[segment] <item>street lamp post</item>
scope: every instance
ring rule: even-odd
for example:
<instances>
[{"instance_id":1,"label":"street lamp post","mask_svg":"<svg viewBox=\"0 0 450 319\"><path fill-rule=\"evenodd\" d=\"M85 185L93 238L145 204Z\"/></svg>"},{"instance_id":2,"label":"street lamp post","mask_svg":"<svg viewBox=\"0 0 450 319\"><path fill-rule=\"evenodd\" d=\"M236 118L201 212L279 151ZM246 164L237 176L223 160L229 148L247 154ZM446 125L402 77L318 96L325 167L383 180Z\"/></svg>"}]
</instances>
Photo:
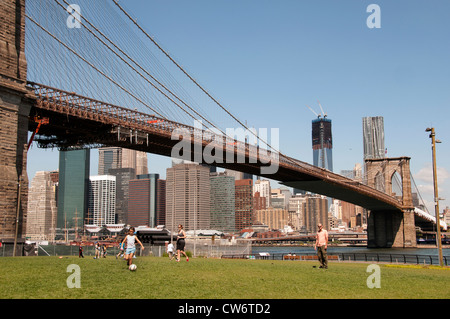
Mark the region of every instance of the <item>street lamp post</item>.
<instances>
[{"instance_id":1,"label":"street lamp post","mask_svg":"<svg viewBox=\"0 0 450 319\"><path fill-rule=\"evenodd\" d=\"M439 263L442 268L443 264L443 260L442 247L440 227L439 208L438 186L437 181L436 155L436 143L441 143L441 141L435 139L435 131L433 127L431 128L427 128L425 132L430 132L430 136L432 143L432 150L433 170L434 192L435 212L437 232L436 237L437 244L439 256Z\"/></svg>"},{"instance_id":2,"label":"street lamp post","mask_svg":"<svg viewBox=\"0 0 450 319\"><path fill-rule=\"evenodd\" d=\"M16 216L15 233L14 240L13 253L13 257L17 256L16 255L16 250L18 237L19 223L20 212L21 198L21 192L22 192L21 188L22 184L22 180L21 176L19 176L18 183L18 193L17 197Z\"/></svg>"},{"instance_id":3,"label":"street lamp post","mask_svg":"<svg viewBox=\"0 0 450 319\"><path fill-rule=\"evenodd\" d=\"M172 196L172 208L171 225L171 244L173 244L174 223L175 207L175 194L174 196L175 190L175 178L176 174L174 172L173 177L173 178L171 182Z\"/></svg>"}]
</instances>

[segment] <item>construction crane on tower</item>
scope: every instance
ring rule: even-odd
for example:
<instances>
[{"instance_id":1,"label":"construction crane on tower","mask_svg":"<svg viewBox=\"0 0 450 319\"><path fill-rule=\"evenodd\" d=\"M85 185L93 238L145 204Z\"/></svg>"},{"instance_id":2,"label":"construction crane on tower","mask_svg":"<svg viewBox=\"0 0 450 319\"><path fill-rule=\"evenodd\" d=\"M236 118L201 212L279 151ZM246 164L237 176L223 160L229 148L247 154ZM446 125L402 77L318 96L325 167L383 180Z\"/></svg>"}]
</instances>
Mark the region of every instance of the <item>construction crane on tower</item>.
<instances>
[{"instance_id":1,"label":"construction crane on tower","mask_svg":"<svg viewBox=\"0 0 450 319\"><path fill-rule=\"evenodd\" d=\"M326 118L327 116L328 115L324 112L322 107L319 101L317 101L319 105L321 112L320 114L319 114L312 109L309 105L305 105L318 117L316 118L322 118L320 117Z\"/></svg>"}]
</instances>

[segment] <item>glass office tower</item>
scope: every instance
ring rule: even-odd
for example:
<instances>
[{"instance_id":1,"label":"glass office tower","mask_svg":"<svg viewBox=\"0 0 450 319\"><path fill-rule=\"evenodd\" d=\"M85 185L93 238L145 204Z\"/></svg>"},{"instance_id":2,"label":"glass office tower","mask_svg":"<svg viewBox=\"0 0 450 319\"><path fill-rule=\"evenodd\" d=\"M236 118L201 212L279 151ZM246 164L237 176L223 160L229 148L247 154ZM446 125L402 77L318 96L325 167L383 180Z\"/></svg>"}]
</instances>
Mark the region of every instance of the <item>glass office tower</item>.
<instances>
[{"instance_id":1,"label":"glass office tower","mask_svg":"<svg viewBox=\"0 0 450 319\"><path fill-rule=\"evenodd\" d=\"M62 229L67 228L72 229L71 233L76 230L82 231L85 223L90 223L85 221L88 209L89 183L90 159L90 149L81 149L83 150L60 151L59 166L58 206L57 221L57 228Z\"/></svg>"},{"instance_id":2,"label":"glass office tower","mask_svg":"<svg viewBox=\"0 0 450 319\"><path fill-rule=\"evenodd\" d=\"M210 177L210 185L211 189L210 193L211 203L211 215L210 228L216 230L227 232L235 232L235 178L232 176L228 176L223 173L213 173Z\"/></svg>"}]
</instances>

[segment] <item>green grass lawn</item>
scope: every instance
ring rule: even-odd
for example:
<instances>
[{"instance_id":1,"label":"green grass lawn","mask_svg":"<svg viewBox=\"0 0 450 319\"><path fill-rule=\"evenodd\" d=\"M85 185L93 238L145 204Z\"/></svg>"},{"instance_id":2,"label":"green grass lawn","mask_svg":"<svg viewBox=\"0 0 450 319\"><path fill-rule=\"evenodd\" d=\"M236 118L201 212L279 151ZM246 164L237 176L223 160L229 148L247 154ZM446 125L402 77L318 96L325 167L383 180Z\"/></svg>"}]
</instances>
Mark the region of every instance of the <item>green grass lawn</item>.
<instances>
[{"instance_id":1,"label":"green grass lawn","mask_svg":"<svg viewBox=\"0 0 450 319\"><path fill-rule=\"evenodd\" d=\"M36 298L45 299L121 299L125 298L164 299L301 299L332 298L371 299L450 298L450 269L434 267L380 265L380 288L368 288L366 282L371 273L366 271L369 264L357 263L329 262L329 270L314 268L319 263L304 261L239 260L192 258L187 263L184 258L180 263L161 257L139 257L134 261L138 268L134 273L128 270L123 260L117 260L113 257L98 260L88 257L81 259L72 256L63 258L53 257L0 257L0 283L2 299L32 299ZM79 265L81 288L68 288L67 281L72 272L67 272L67 267L72 264Z\"/></svg>"}]
</instances>

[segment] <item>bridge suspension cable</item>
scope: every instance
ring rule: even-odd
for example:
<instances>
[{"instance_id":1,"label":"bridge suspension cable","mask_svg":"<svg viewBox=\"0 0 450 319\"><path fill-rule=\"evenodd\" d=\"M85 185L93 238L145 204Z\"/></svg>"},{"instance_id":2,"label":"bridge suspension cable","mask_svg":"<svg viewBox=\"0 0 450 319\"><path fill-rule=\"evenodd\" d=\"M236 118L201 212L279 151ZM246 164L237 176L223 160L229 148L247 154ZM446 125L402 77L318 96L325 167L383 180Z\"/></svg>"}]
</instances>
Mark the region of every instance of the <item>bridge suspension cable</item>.
<instances>
[{"instance_id":1,"label":"bridge suspension cable","mask_svg":"<svg viewBox=\"0 0 450 319\"><path fill-rule=\"evenodd\" d=\"M119 47L108 37L96 27L86 18L83 19L97 32L103 37L121 53L132 62L153 80L164 89L172 96L179 101L193 112L204 120L209 124L215 128L219 130L226 135L225 133L194 109L185 102L170 90L153 76L137 62ZM178 107L195 120L198 119L190 113L166 94L159 88L134 67L127 61L122 57L112 48L106 43L81 21L78 17L82 15L79 12L78 15L74 15L74 17L82 26L120 59L147 82ZM57 0L55 0L62 9L66 8ZM70 5L66 0L62 0L67 4L65 5ZM210 128L209 127L205 125L206 128Z\"/></svg>"},{"instance_id":2,"label":"bridge suspension cable","mask_svg":"<svg viewBox=\"0 0 450 319\"><path fill-rule=\"evenodd\" d=\"M196 120L196 118L168 96L159 88L121 56L96 34L83 23L79 18L82 15L74 9L77 15L73 15L74 19L84 27L91 34L112 52L128 66L163 95L173 103L176 105L192 118ZM159 85L172 95L175 98L181 102L197 115L214 127L217 127L187 104L164 85L154 77L137 62L121 49L117 45L95 26L85 17L83 18L91 27L108 41L112 45L136 65L149 76ZM56 37L34 20L31 20L40 27L61 44L64 44L61 40L56 38ZM67 48L92 67L94 66L91 64L77 52L66 45L63 45ZM143 103L145 105L162 117L167 118L146 104L146 103ZM57 0L54 1L64 10L67 9ZM94 67L95 70L110 79L110 78L96 68ZM69 6L70 4L64 0L65 3ZM117 86L118 82L113 81ZM137 100L142 103L143 102L139 99Z\"/></svg>"},{"instance_id":3,"label":"bridge suspension cable","mask_svg":"<svg viewBox=\"0 0 450 319\"><path fill-rule=\"evenodd\" d=\"M165 116L161 114L149 105L136 96L131 92L127 89L118 83L116 81L100 70L94 65L90 62L88 61L67 45L47 30L32 18L28 15L26 13L26 17L49 35L59 43L62 45L71 52L98 72L103 76L116 85L121 89L144 105L163 118L167 118Z\"/></svg>"},{"instance_id":4,"label":"bridge suspension cable","mask_svg":"<svg viewBox=\"0 0 450 319\"><path fill-rule=\"evenodd\" d=\"M198 116L200 117L213 127L219 131L225 136L227 136L227 134L187 104L164 85L155 78L137 62L121 49L103 33L97 28L86 18L83 19L97 32L101 35L118 50L162 87L174 97L186 106ZM88 61L72 48L70 47L41 25L32 18L27 15L29 19L59 43L87 64L127 93L163 118L168 119L145 102L144 102L100 70L93 64ZM196 120L198 119L190 113L166 94L127 61L122 57L110 46L82 22L75 14L74 18L91 34L135 72L151 85L174 104L176 105L193 119ZM65 10L65 8L58 0L54 0L61 8ZM202 125L209 129L211 128L202 123ZM68 5L70 5L64 0L62 0Z\"/></svg>"},{"instance_id":5,"label":"bridge suspension cable","mask_svg":"<svg viewBox=\"0 0 450 319\"><path fill-rule=\"evenodd\" d=\"M27 31L26 52L29 69L28 76L29 80L74 92L100 100L137 110L142 104L128 94L123 94L122 90L117 90L117 83L145 102L144 106L151 105L151 110L163 118L169 118L179 122L183 122L179 115L186 116L187 113L183 111L156 89L158 85L153 79L137 74L136 69L129 73L132 62L128 61L125 55L116 51L111 47L107 50L104 43L111 39L111 35L124 46L128 49L134 50L134 54L129 54L137 57L147 65L151 65L152 72L166 77L166 81L172 88L177 85L181 88L154 56L152 51L144 49L142 43L129 28L130 23L121 21L117 15L122 15L104 1L94 2L82 0L78 2L83 12L81 20L90 22L92 17L102 27L94 29L82 26L74 12L68 14L69 7L65 8L62 2L51 0L44 0L37 2L33 1L27 4L26 11L27 16L33 18L33 22L27 18L26 25ZM78 23L78 27L71 29L66 23L66 19L75 19L72 23ZM105 33L110 33L107 41L102 37ZM150 80L155 86L148 85ZM98 33L103 28L106 32ZM158 87L162 92L164 88ZM146 58L141 58L144 53ZM84 61L89 61L91 66ZM70 47L72 51L66 48Z\"/></svg>"},{"instance_id":6,"label":"bridge suspension cable","mask_svg":"<svg viewBox=\"0 0 450 319\"><path fill-rule=\"evenodd\" d=\"M113 0L114 4L124 13L149 40L154 43L157 48L166 55L168 59L172 62L202 91L216 104L223 110L238 123L252 134L259 140L261 141L272 150L274 149L271 145L261 138L251 130L235 116L226 108L220 103L205 89L182 67L155 41L153 37L152 37L138 24L136 20L132 18L130 14L115 0ZM275 150L278 153L279 153L279 150Z\"/></svg>"},{"instance_id":7,"label":"bridge suspension cable","mask_svg":"<svg viewBox=\"0 0 450 319\"><path fill-rule=\"evenodd\" d=\"M420 201L428 214L431 215L424 200L423 199L418 187L415 181L412 173L410 172L411 179L412 181L413 186L414 184L414 189L415 189L420 200Z\"/></svg>"},{"instance_id":8,"label":"bridge suspension cable","mask_svg":"<svg viewBox=\"0 0 450 319\"><path fill-rule=\"evenodd\" d=\"M197 110L192 107L172 89L179 85L164 68L158 64L157 59L151 59L159 73L166 76L166 80L171 87L158 80L145 66L123 50L119 44L93 23L88 14L83 14L82 19L78 19L76 14L71 16L84 28L70 31L65 24L68 12L66 7L61 3L68 5L67 0L46 0L41 2L29 2L33 6L28 6L26 16L29 21L56 42L59 46L45 42L43 45L40 36L29 32L25 33L34 47L28 50L28 54L44 54L51 68L43 67L31 58L29 65L33 65L35 69L30 68L37 73L47 72L49 80L64 74L52 74L51 71L63 73L61 68L70 64L70 70L77 73L77 77L65 74L68 81L76 81L80 85L91 86L104 96L105 87L97 80L99 76L107 80L112 86L119 89L162 118L167 119L171 108L163 108L164 104L158 105L162 100L155 101L161 98L145 92L145 88L143 85L140 94L135 89L138 84L129 73L133 73L142 79L179 110L195 119L200 118L222 133L225 133ZM309 165L291 158L280 153L235 116L206 90L190 75L123 9L118 3L114 1L120 12L111 12L111 15L124 13L141 31L145 35L145 39L150 39L163 54L197 87L222 110L243 127L259 141L280 156L282 160L305 170L309 170ZM106 13L98 9L109 3L105 2L100 3L87 1L83 5L84 10L91 15L101 11L100 17ZM113 34L119 33L127 42L131 48L136 48L135 43L130 42L128 32L116 27ZM82 64L89 66L97 75L83 73ZM126 68L134 70L128 73L114 63L119 60L125 64ZM108 55L98 50L98 42L112 54ZM116 24L124 21L118 21L119 17L114 16L106 19L109 24L113 19ZM140 47L135 50L137 54L152 53L148 50L144 50ZM94 94L94 99L103 100L98 94ZM185 92L182 86L178 86L181 93ZM111 94L118 94L116 89L112 89ZM49 27L56 28L54 32L50 31ZM64 54L63 50L68 50L70 54ZM153 99L154 103L150 103L147 99ZM35 82L42 82L37 79L31 79ZM116 60L108 60L113 56ZM189 112L186 108L192 111L195 115ZM109 32L108 25L104 25ZM86 96L93 96L82 92ZM48 84L54 87L60 86ZM81 29L87 31L82 33ZM69 88L68 91L75 91ZM35 15L40 19L35 19ZM127 106L120 103L115 104L122 105ZM201 124L208 127L205 123ZM125 27L129 27L124 23Z\"/></svg>"},{"instance_id":9,"label":"bridge suspension cable","mask_svg":"<svg viewBox=\"0 0 450 319\"><path fill-rule=\"evenodd\" d=\"M77 14L73 14L73 18L101 43L105 47L143 79L159 92L163 96L174 104L185 113L195 120L200 118L219 131L225 136L228 136L225 132L212 122L193 108L152 75L140 64L122 49L112 40L107 36L85 16L80 20L81 12L77 12L75 7L74 9ZM151 110L163 118L168 118L133 93L122 85L116 80L109 76L93 63L89 61L85 57L55 35L30 16L27 13L26 17L60 44L104 77ZM224 110L247 129L249 133L254 135L271 149L275 149L258 136L234 116L219 103L202 87L171 57L154 41L153 41L161 51L170 58L170 60L186 74L195 84ZM135 65L154 81L157 85L151 81L133 66L131 63ZM59 0L53 0L63 11L67 10ZM196 116L193 115L173 99L178 100L182 104L191 110ZM140 29L145 33L148 38L153 39L139 26ZM63 0L66 5L71 6L68 2ZM209 129L208 125L202 123L202 125ZM173 98L164 93L168 92ZM137 24L133 19L133 24ZM127 12L127 17L132 18L130 17ZM89 28L86 23L91 27ZM123 12L124 10L120 7Z\"/></svg>"}]
</instances>

